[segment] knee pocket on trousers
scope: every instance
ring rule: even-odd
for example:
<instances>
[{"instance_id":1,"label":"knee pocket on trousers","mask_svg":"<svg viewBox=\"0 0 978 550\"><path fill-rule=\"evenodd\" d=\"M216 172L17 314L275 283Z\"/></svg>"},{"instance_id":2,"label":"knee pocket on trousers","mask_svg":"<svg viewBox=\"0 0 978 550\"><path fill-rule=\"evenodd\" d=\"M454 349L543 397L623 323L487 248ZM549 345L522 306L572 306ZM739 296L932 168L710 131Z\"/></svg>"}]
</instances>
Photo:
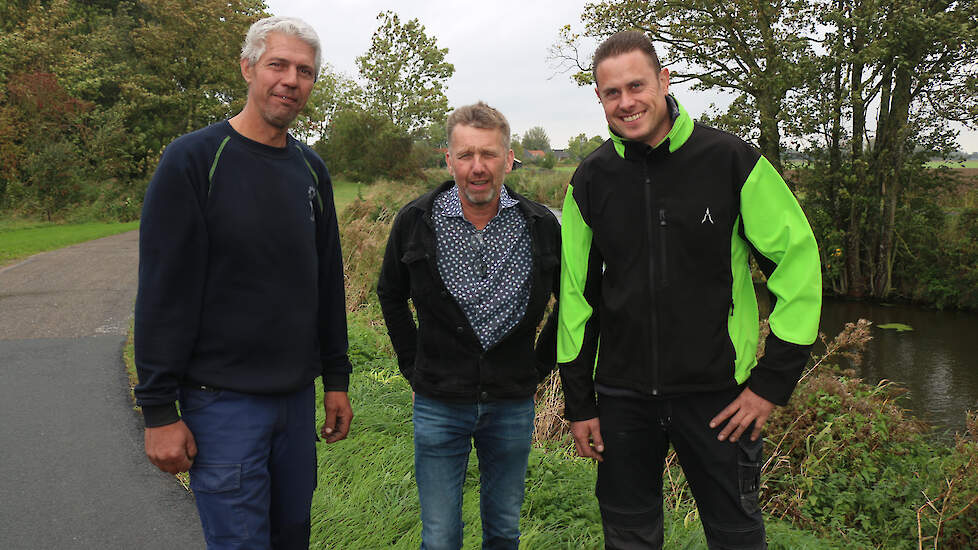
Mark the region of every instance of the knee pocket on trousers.
<instances>
[{"instance_id":1,"label":"knee pocket on trousers","mask_svg":"<svg viewBox=\"0 0 978 550\"><path fill-rule=\"evenodd\" d=\"M738 463L738 484L741 507L746 514L752 516L760 514L759 499L758 500L760 480L762 441L753 442L740 440L740 457Z\"/></svg>"},{"instance_id":2,"label":"knee pocket on trousers","mask_svg":"<svg viewBox=\"0 0 978 550\"><path fill-rule=\"evenodd\" d=\"M242 538L248 535L240 496L242 468L240 464L211 465L205 464L195 464L191 470L190 486L194 493L206 538Z\"/></svg>"}]
</instances>

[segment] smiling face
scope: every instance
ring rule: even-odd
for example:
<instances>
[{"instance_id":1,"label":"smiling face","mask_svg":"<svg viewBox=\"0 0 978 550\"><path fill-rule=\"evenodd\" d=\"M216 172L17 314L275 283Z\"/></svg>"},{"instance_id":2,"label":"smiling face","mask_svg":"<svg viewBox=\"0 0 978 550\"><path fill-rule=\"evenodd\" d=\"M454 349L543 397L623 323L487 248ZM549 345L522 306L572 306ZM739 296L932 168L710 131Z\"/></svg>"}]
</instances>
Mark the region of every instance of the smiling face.
<instances>
[{"instance_id":1,"label":"smiling face","mask_svg":"<svg viewBox=\"0 0 978 550\"><path fill-rule=\"evenodd\" d=\"M514 157L513 151L505 147L503 134L498 129L485 129L459 124L452 129L446 160L449 170L460 190L460 199L465 208L492 206L497 203L505 175L511 171Z\"/></svg>"},{"instance_id":2,"label":"smiling face","mask_svg":"<svg viewBox=\"0 0 978 550\"><path fill-rule=\"evenodd\" d=\"M648 56L640 50L634 50L602 60L596 68L597 82L596 93L602 105L609 125L617 134L630 140L643 142L654 147L663 140L671 129L672 122L669 116L665 98L668 93L669 79L668 69L656 70Z\"/></svg>"},{"instance_id":3,"label":"smiling face","mask_svg":"<svg viewBox=\"0 0 978 550\"><path fill-rule=\"evenodd\" d=\"M241 60L241 71L248 84L248 104L245 109L253 108L260 116L263 123L279 131L286 130L304 106L312 89L315 79L315 51L309 44L294 36L271 31L266 38L266 49L257 62L252 65L246 60Z\"/></svg>"}]
</instances>

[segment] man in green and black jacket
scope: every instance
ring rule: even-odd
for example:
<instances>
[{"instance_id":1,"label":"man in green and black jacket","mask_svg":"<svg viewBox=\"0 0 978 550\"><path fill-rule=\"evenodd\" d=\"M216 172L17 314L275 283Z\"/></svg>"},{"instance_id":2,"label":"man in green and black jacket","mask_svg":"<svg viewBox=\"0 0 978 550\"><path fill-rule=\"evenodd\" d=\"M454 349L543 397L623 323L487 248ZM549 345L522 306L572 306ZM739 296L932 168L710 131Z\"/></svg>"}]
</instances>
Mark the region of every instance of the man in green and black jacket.
<instances>
[{"instance_id":1,"label":"man in green and black jacket","mask_svg":"<svg viewBox=\"0 0 978 550\"><path fill-rule=\"evenodd\" d=\"M607 548L662 548L662 467L669 445L673 444L697 502L710 548L765 548L764 526L758 503L762 427L775 405L785 405L800 376L817 333L821 299L820 267L816 242L802 210L776 170L760 153L737 137L694 122L668 91L669 71L661 67L650 40L638 31L614 34L597 49L593 62L596 89L613 136L583 161L572 178L563 209L558 357L566 399L566 412L579 454L599 461L597 488ZM765 356L757 361L758 311L748 259L751 252L766 275L773 302Z\"/></svg>"}]
</instances>

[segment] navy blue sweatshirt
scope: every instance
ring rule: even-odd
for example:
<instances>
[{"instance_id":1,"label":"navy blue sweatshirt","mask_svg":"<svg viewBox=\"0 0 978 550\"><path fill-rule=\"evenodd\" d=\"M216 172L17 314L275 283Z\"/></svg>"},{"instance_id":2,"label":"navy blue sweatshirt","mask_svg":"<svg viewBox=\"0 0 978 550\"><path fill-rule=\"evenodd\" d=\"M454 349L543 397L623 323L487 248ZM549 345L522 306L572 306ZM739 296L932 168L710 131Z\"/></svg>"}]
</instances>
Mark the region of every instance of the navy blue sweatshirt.
<instances>
[{"instance_id":1,"label":"navy blue sweatshirt","mask_svg":"<svg viewBox=\"0 0 978 550\"><path fill-rule=\"evenodd\" d=\"M285 149L267 146L242 137L225 121L178 138L166 148L145 196L140 231L139 285L135 311L135 360L140 382L134 390L148 428L178 421L175 405L179 385L201 385L253 394L277 394L299 390L321 375L327 390L346 391L352 368L348 359L342 260L330 179L325 165L315 153L289 136Z\"/></svg>"}]
</instances>

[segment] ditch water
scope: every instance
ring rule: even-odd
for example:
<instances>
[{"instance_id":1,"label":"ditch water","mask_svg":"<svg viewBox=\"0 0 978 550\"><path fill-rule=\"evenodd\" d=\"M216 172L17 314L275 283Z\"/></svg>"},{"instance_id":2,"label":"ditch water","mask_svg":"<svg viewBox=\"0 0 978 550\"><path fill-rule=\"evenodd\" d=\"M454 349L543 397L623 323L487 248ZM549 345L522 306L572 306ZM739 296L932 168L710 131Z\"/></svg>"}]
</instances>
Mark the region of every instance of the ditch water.
<instances>
[{"instance_id":1,"label":"ditch water","mask_svg":"<svg viewBox=\"0 0 978 550\"><path fill-rule=\"evenodd\" d=\"M895 381L910 391L899 402L917 417L929 422L940 430L960 431L964 429L966 410L978 410L978 313L945 312L904 305L887 306L827 299L823 303L820 331L831 341L843 328L846 323L862 318L872 321L872 339L869 343L861 365L854 368L867 383L877 383L882 380ZM914 330L903 332L878 327L890 323L908 324Z\"/></svg>"}]
</instances>

